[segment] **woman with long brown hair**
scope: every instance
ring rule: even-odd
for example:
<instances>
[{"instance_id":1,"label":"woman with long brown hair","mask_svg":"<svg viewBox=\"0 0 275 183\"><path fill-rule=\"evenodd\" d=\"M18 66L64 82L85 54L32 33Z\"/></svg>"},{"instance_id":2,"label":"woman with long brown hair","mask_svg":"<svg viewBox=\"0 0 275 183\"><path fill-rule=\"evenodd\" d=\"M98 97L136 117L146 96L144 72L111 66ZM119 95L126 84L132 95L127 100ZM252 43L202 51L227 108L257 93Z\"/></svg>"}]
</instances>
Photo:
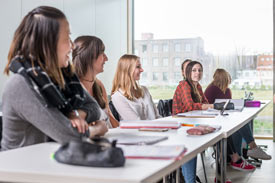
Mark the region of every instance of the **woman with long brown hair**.
<instances>
[{"instance_id":1,"label":"woman with long brown hair","mask_svg":"<svg viewBox=\"0 0 275 183\"><path fill-rule=\"evenodd\" d=\"M82 140L83 137L92 137L96 135L102 135L108 130L104 121L99 121L100 115L99 107L94 99L90 97L83 89L69 61L72 46L70 38L70 33L69 24L64 14L59 10L55 8L46 6L41 6L30 11L23 19L15 33L10 48L8 58L8 62L5 68L5 73L8 75L13 72L6 84L3 94L3 102L2 106L3 118L3 127L2 150L7 150L43 142L47 141L47 136L60 143L64 143L73 140ZM87 125L96 122L93 126Z\"/></svg>"},{"instance_id":2,"label":"woman with long brown hair","mask_svg":"<svg viewBox=\"0 0 275 183\"><path fill-rule=\"evenodd\" d=\"M107 124L109 128L118 127L119 125L118 121L115 119L110 110L108 103L107 93L105 88L103 84L100 80L96 78L96 75L104 71L104 65L107 60L108 62L108 58L105 52L105 46L102 41L102 40L94 36L81 36L76 38L74 42L74 48L72 53L73 61L75 68L77 74L82 84L89 94L94 97L101 108L105 113L109 120L107 120Z\"/></svg>"}]
</instances>

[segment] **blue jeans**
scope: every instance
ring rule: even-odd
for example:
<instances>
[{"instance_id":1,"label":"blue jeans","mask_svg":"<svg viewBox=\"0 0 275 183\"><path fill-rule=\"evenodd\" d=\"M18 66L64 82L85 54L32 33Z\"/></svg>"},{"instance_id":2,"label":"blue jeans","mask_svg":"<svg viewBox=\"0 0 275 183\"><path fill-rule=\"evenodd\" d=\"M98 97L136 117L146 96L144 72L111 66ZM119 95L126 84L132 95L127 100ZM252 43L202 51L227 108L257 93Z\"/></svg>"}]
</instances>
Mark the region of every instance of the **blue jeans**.
<instances>
[{"instance_id":1,"label":"blue jeans","mask_svg":"<svg viewBox=\"0 0 275 183\"><path fill-rule=\"evenodd\" d=\"M194 158L182 165L182 173L184 177L185 183L195 183L196 181L196 171L197 157Z\"/></svg>"},{"instance_id":2,"label":"blue jeans","mask_svg":"<svg viewBox=\"0 0 275 183\"><path fill-rule=\"evenodd\" d=\"M242 154L242 139L244 139L248 145L250 143L253 141L254 141L254 136L253 138L252 131L250 125L250 124L252 121L248 123L236 132L233 135L232 133L232 138L235 149L237 153L241 156Z\"/></svg>"}]
</instances>

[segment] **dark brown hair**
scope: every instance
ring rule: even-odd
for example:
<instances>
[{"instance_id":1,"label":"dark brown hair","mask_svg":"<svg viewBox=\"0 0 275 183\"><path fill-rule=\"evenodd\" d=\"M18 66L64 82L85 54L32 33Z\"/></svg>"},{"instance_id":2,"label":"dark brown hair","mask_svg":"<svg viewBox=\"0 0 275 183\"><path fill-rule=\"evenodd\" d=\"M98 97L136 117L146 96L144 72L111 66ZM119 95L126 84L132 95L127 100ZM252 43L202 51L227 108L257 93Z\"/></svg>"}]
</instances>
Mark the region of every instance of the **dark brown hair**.
<instances>
[{"instance_id":1,"label":"dark brown hair","mask_svg":"<svg viewBox=\"0 0 275 183\"><path fill-rule=\"evenodd\" d=\"M31 62L32 66L36 64L40 66L51 78L56 83L62 88L64 88L65 82L62 73L61 68L59 68L57 50L57 46L59 38L60 22L62 20L66 20L64 13L57 9L52 7L45 6L41 6L34 9L27 14L23 19L19 26L16 30L11 44L8 56L8 62L5 68L4 73L9 74L9 66L12 60L16 56L23 56L24 60L27 60ZM68 74L72 74L73 69L71 68L72 71Z\"/></svg>"},{"instance_id":2,"label":"dark brown hair","mask_svg":"<svg viewBox=\"0 0 275 183\"><path fill-rule=\"evenodd\" d=\"M191 88L191 96L194 102L197 103L201 103L202 101L202 95L201 97L197 89L193 83L192 78L191 80L191 75L192 69L194 65L199 64L203 70L203 67L201 63L197 61L192 61L187 65L186 70L186 76L185 80L187 81Z\"/></svg>"},{"instance_id":3,"label":"dark brown hair","mask_svg":"<svg viewBox=\"0 0 275 183\"><path fill-rule=\"evenodd\" d=\"M181 67L182 72L184 68L184 64L188 62L189 62L193 61L190 59L186 59L182 62Z\"/></svg>"},{"instance_id":4,"label":"dark brown hair","mask_svg":"<svg viewBox=\"0 0 275 183\"><path fill-rule=\"evenodd\" d=\"M98 38L94 36L80 36L74 40L74 48L72 53L73 63L75 67L75 71L79 78L81 79L87 74L88 70L89 69L93 69L93 65L94 61L98 58L100 54L104 53L105 49L105 47L101 39ZM95 81L92 88L94 96L100 106L103 110L106 106L106 104L103 98L103 93L102 88L98 85L96 81Z\"/></svg>"}]
</instances>

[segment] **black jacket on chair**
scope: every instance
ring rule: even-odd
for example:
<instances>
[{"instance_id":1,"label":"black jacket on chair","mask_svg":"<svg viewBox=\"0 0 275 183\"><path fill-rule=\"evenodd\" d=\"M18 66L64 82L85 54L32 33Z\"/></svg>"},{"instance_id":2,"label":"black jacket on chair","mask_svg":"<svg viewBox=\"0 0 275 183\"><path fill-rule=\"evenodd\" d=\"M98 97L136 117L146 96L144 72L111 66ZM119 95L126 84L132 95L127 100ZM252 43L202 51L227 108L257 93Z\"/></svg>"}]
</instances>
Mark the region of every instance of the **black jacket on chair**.
<instances>
[{"instance_id":1,"label":"black jacket on chair","mask_svg":"<svg viewBox=\"0 0 275 183\"><path fill-rule=\"evenodd\" d=\"M115 107L112 102L111 100L109 103L109 107L113 115L117 121L121 121L120 120L119 114L115 108Z\"/></svg>"},{"instance_id":2,"label":"black jacket on chair","mask_svg":"<svg viewBox=\"0 0 275 183\"><path fill-rule=\"evenodd\" d=\"M171 116L172 114L172 104L173 100L171 99L164 100L160 99L157 106L159 113L162 117L164 117Z\"/></svg>"}]
</instances>

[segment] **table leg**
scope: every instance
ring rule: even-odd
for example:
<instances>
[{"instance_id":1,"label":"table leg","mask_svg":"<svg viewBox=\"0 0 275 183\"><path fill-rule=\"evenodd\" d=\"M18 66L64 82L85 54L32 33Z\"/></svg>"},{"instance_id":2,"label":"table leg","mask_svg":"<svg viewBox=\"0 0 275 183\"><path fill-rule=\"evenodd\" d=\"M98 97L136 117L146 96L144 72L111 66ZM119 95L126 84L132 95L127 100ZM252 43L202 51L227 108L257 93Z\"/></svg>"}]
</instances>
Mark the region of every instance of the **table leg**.
<instances>
[{"instance_id":1,"label":"table leg","mask_svg":"<svg viewBox=\"0 0 275 183\"><path fill-rule=\"evenodd\" d=\"M216 177L217 183L225 183L226 179L226 169L227 151L227 140L228 139L224 138L216 144Z\"/></svg>"},{"instance_id":2,"label":"table leg","mask_svg":"<svg viewBox=\"0 0 275 183\"><path fill-rule=\"evenodd\" d=\"M180 166L176 171L176 183L180 183L180 176L181 172L180 169L181 171Z\"/></svg>"}]
</instances>

